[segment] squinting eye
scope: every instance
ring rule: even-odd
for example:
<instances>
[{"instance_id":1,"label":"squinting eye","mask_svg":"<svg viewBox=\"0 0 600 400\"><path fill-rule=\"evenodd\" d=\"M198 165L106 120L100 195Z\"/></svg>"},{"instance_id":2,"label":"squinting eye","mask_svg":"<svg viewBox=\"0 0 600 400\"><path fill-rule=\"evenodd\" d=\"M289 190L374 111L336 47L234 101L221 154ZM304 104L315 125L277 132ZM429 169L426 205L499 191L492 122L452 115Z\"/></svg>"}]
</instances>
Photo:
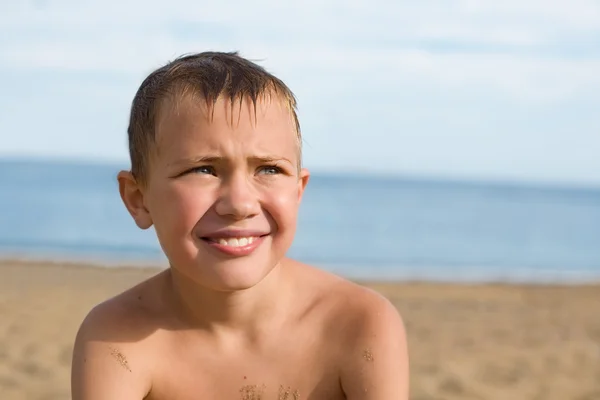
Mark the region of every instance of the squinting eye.
<instances>
[{"instance_id":1,"label":"squinting eye","mask_svg":"<svg viewBox=\"0 0 600 400\"><path fill-rule=\"evenodd\" d=\"M191 169L190 172L192 172L202 174L214 174L214 170L212 167L208 166L202 166Z\"/></svg>"},{"instance_id":2,"label":"squinting eye","mask_svg":"<svg viewBox=\"0 0 600 400\"><path fill-rule=\"evenodd\" d=\"M272 166L266 166L268 167L263 167L261 170L261 172L268 175L272 175L280 173L280 169L278 167Z\"/></svg>"}]
</instances>

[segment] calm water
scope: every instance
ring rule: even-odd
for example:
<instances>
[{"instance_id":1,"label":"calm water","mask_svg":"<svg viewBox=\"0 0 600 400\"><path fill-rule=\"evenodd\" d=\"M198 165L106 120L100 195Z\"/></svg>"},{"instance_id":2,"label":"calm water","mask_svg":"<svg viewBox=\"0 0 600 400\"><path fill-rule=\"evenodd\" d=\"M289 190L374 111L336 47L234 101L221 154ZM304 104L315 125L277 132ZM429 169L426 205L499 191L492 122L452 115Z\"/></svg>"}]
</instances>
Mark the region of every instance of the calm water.
<instances>
[{"instance_id":1,"label":"calm water","mask_svg":"<svg viewBox=\"0 0 600 400\"><path fill-rule=\"evenodd\" d=\"M531 281L600 279L600 189L564 189L466 183L418 181L316 175L312 178L302 204L299 229L290 256L351 277L457 280L520 280ZM0 254L116 261L165 261L152 231L142 231L137 228L121 203L115 177L119 166L108 166L0 161Z\"/></svg>"}]
</instances>

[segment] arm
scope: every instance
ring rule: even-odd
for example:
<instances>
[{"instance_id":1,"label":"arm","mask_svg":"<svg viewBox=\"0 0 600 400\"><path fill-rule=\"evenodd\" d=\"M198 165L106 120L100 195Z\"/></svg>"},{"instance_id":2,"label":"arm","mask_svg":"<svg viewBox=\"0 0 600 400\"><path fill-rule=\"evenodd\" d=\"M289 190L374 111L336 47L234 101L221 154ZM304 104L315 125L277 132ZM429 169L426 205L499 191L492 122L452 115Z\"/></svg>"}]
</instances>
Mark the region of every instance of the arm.
<instances>
[{"instance_id":1,"label":"arm","mask_svg":"<svg viewBox=\"0 0 600 400\"><path fill-rule=\"evenodd\" d=\"M347 348L347 357L344 361L341 371L341 380L342 388L348 400L408 400L409 394L409 367L405 328L400 316L394 306L386 299L372 293L365 303L365 308L356 320L352 329L353 335Z\"/></svg>"},{"instance_id":2,"label":"arm","mask_svg":"<svg viewBox=\"0 0 600 400\"><path fill-rule=\"evenodd\" d=\"M92 311L83 322L77 334L73 352L71 380L71 392L73 400L111 400L115 399L132 400L142 400L149 391L149 385L143 375L138 362L135 367L127 356L132 353L130 343L114 343L110 340L117 328L116 323L107 315L107 311L100 308Z\"/></svg>"}]
</instances>

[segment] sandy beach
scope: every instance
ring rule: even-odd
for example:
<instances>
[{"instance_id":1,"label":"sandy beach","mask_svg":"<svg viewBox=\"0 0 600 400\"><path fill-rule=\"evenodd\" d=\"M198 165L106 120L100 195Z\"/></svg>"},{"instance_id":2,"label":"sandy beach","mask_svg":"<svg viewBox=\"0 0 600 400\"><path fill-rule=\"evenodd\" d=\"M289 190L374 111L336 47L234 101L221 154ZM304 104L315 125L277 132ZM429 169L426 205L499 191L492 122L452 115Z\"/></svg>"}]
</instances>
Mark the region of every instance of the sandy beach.
<instances>
[{"instance_id":1,"label":"sandy beach","mask_svg":"<svg viewBox=\"0 0 600 400\"><path fill-rule=\"evenodd\" d=\"M371 283L365 284L387 296L401 312L407 327L411 361L411 400L469 399L600 400L600 285L576 286L474 285L415 283ZM35 262L1 261L0 269L0 400L70 400L69 385L72 342L79 323L92 306L155 273L153 268L108 268Z\"/></svg>"}]
</instances>

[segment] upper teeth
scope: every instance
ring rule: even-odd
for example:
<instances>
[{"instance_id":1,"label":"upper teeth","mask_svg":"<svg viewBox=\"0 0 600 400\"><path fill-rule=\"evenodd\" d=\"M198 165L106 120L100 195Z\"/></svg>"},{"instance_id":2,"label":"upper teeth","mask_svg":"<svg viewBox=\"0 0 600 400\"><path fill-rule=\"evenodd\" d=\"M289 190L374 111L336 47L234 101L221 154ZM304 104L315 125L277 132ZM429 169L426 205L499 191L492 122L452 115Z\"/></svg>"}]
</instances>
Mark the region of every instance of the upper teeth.
<instances>
[{"instance_id":1,"label":"upper teeth","mask_svg":"<svg viewBox=\"0 0 600 400\"><path fill-rule=\"evenodd\" d=\"M222 238L218 239L218 243L222 245L230 246L235 247L245 246L252 243L256 238L254 237L241 237L239 238L227 238L229 239Z\"/></svg>"}]
</instances>

